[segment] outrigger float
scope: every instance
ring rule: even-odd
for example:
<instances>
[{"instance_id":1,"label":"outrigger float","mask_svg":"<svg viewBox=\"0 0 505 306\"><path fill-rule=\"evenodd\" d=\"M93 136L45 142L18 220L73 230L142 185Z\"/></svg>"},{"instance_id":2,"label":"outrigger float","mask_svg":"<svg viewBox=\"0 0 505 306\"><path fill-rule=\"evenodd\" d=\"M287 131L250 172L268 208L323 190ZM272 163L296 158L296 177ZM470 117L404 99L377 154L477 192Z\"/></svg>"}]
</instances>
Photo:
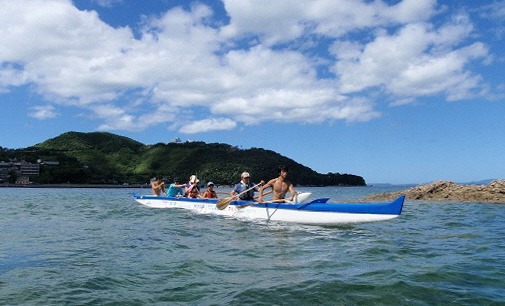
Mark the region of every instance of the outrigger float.
<instances>
[{"instance_id":1,"label":"outrigger float","mask_svg":"<svg viewBox=\"0 0 505 306\"><path fill-rule=\"evenodd\" d=\"M226 205L221 205L224 200L199 198L195 199L182 197L178 198L159 196L134 194L134 200L145 206L153 208L177 208L188 209L199 213L220 215L249 220L257 220L276 221L318 225L335 225L381 221L397 218L400 215L404 204L405 194L388 203L328 203L329 198L320 198L307 202L306 199L311 193L303 193L298 195L297 200L293 203L266 202L260 203L248 201L234 200L227 201Z\"/></svg>"}]
</instances>

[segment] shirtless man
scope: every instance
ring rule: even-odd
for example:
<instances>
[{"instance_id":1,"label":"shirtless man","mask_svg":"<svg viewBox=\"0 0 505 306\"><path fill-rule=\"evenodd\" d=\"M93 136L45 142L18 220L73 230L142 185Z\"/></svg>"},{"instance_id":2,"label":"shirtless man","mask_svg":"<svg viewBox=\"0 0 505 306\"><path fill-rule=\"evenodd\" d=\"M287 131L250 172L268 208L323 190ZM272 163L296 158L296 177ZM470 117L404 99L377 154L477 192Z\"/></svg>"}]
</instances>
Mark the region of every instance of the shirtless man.
<instances>
[{"instance_id":1,"label":"shirtless man","mask_svg":"<svg viewBox=\"0 0 505 306\"><path fill-rule=\"evenodd\" d=\"M292 183L287 180L288 172L288 168L285 166L279 166L278 171L279 177L273 179L268 182L262 187L260 189L258 201L259 203L263 203L263 191L271 186L273 193L273 200L280 200L285 199L287 193L289 190L290 196L288 200L292 201L296 193Z\"/></svg>"},{"instance_id":2,"label":"shirtless man","mask_svg":"<svg viewBox=\"0 0 505 306\"><path fill-rule=\"evenodd\" d=\"M153 194L158 196L165 195L166 191L164 183L161 176L157 176L155 181L152 182L151 185L152 190Z\"/></svg>"}]
</instances>

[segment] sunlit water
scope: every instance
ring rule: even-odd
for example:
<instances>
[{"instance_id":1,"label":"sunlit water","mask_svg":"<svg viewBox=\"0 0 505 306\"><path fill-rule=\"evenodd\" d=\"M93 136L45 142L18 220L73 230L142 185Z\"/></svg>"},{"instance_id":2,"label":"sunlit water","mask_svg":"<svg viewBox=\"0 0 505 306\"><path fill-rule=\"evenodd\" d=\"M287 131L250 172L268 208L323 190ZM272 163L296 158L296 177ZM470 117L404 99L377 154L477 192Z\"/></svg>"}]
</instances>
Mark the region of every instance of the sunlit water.
<instances>
[{"instance_id":1,"label":"sunlit water","mask_svg":"<svg viewBox=\"0 0 505 306\"><path fill-rule=\"evenodd\" d=\"M389 221L336 227L327 227L243 221L217 216L199 215L186 210L147 208L133 202L132 193L148 193L148 189L48 189L0 188L0 305L99 304L142 305L149 304L240 305L505 305L505 206L493 204L406 202L401 217ZM312 197L331 197L333 201L352 201L373 193L395 190L395 188L364 187L344 188L299 188L313 193Z\"/></svg>"}]
</instances>

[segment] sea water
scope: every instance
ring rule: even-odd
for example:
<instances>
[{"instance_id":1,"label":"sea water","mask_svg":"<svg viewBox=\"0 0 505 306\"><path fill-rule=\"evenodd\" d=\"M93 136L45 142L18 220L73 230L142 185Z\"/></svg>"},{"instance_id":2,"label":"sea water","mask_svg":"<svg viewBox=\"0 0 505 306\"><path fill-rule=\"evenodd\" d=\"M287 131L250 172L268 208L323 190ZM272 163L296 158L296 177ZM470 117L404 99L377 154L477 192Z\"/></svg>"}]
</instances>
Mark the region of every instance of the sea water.
<instances>
[{"instance_id":1,"label":"sea water","mask_svg":"<svg viewBox=\"0 0 505 306\"><path fill-rule=\"evenodd\" d=\"M197 214L187 210L147 208L135 203L132 193L150 193L149 189L0 188L0 305L59 305L63 304L96 305L110 304L131 305L159 304L170 305L445 305L505 305L505 205L474 203L407 201L399 218L381 222L331 227L297 225L284 223L243 221L219 216ZM394 190L394 187L312 188L299 187L300 191L313 192L311 198L330 197L332 201L354 201L370 194Z\"/></svg>"}]
</instances>

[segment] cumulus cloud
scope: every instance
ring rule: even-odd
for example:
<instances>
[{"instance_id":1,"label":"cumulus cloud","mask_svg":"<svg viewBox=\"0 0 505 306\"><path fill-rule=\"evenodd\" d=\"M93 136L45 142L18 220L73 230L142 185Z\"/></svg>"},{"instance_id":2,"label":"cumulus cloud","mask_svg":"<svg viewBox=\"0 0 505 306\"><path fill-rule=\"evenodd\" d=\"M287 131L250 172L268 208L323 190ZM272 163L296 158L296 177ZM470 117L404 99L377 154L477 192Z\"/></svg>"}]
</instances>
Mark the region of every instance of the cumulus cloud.
<instances>
[{"instance_id":1,"label":"cumulus cloud","mask_svg":"<svg viewBox=\"0 0 505 306\"><path fill-rule=\"evenodd\" d=\"M228 130L232 129L236 127L236 122L228 118L211 118L192 122L185 125L180 128L179 132L187 134L192 134L199 133L203 131L211 131Z\"/></svg>"},{"instance_id":2,"label":"cumulus cloud","mask_svg":"<svg viewBox=\"0 0 505 306\"><path fill-rule=\"evenodd\" d=\"M436 12L436 0L407 0L401 1L391 7L381 1L359 1L349 0L329 1L279 0L275 1L261 0L244 0L240 1L224 0L225 7L231 18L231 23L222 30L227 34L236 36L243 35L256 35L260 37L263 44L270 45L281 42L285 42L305 36L316 34L336 38L340 37L352 31L367 29L394 24L402 24L427 20Z\"/></svg>"},{"instance_id":3,"label":"cumulus cloud","mask_svg":"<svg viewBox=\"0 0 505 306\"><path fill-rule=\"evenodd\" d=\"M23 71L18 69L15 64L7 62L8 63L0 63L0 93L4 92L8 92L9 88L22 85L26 82L26 75Z\"/></svg>"},{"instance_id":4,"label":"cumulus cloud","mask_svg":"<svg viewBox=\"0 0 505 306\"><path fill-rule=\"evenodd\" d=\"M56 111L54 106L50 105L46 105L44 106L36 106L31 108L29 115L30 116L34 118L42 120L54 118L58 116L58 114Z\"/></svg>"},{"instance_id":5,"label":"cumulus cloud","mask_svg":"<svg viewBox=\"0 0 505 306\"><path fill-rule=\"evenodd\" d=\"M48 102L49 106L32 109L32 117L48 119L56 116L54 105L79 107L101 122L99 130L142 130L151 126L162 125L187 133L234 129L239 124L258 124L264 121L318 123L337 120L367 121L381 116L375 105L381 101L389 101L394 105L410 104L419 96L440 95L450 100L464 99L484 92L483 78L468 68L472 62L489 58L488 48L472 36L474 29L469 16L459 12L442 21L432 22L441 12L436 0L404 0L390 6L386 1L322 0L315 1L289 0L268 1L264 0L222 1L230 20L217 22L212 7L196 3L188 10L177 7L143 19L142 23L116 28L105 23L95 11L81 11L69 0L0 0L0 45L9 47L0 49L0 94L13 87L27 85ZM117 0L94 0L101 5L109 6L122 2Z\"/></svg>"},{"instance_id":6,"label":"cumulus cloud","mask_svg":"<svg viewBox=\"0 0 505 306\"><path fill-rule=\"evenodd\" d=\"M336 42L332 50L339 59L334 66L334 71L340 78L340 88L343 93L359 92L374 87L379 87L394 95L402 97L424 96L444 93L453 98L457 96L461 99L470 97L472 91L479 88L480 81L478 76L464 69L471 60L488 57L488 50L481 42L457 49L455 45L460 43L461 39L468 36L471 32L471 26L466 22L445 25L435 31L430 24L420 23L406 25L397 32L390 34L385 32L380 34L371 42L364 44L354 44L350 42ZM341 52L342 48L348 50Z\"/></svg>"}]
</instances>

